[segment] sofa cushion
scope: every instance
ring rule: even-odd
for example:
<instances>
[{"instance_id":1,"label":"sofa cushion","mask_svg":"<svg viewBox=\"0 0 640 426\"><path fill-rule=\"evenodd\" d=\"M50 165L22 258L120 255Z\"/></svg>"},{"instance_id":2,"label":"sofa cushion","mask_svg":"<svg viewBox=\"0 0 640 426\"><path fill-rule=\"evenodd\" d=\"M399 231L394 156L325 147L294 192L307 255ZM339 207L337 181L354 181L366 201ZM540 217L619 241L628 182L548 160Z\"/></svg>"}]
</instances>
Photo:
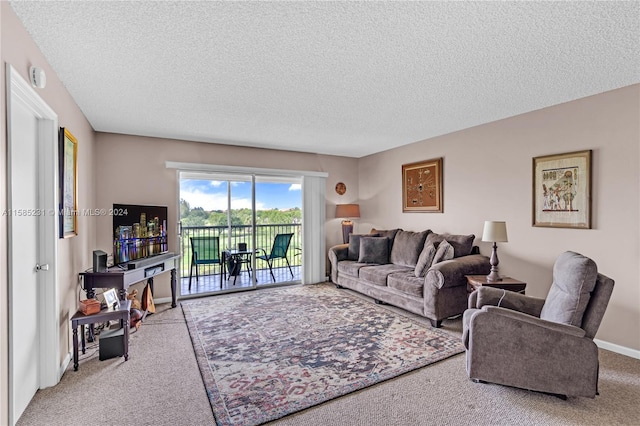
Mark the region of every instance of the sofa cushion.
<instances>
[{"instance_id":1,"label":"sofa cushion","mask_svg":"<svg viewBox=\"0 0 640 426\"><path fill-rule=\"evenodd\" d=\"M349 242L348 255L348 259L351 260L357 261L359 258L360 242L360 238L364 237L368 237L379 236L378 234L349 234Z\"/></svg>"},{"instance_id":2,"label":"sofa cushion","mask_svg":"<svg viewBox=\"0 0 640 426\"><path fill-rule=\"evenodd\" d=\"M393 288L403 293L418 297L423 297L423 287L425 280L422 278L416 277L412 272L397 272L390 275L387 280L388 287Z\"/></svg>"},{"instance_id":3,"label":"sofa cushion","mask_svg":"<svg viewBox=\"0 0 640 426\"><path fill-rule=\"evenodd\" d=\"M373 284L381 286L387 286L387 277L391 274L397 272L406 272L411 270L409 268L393 264L387 264L383 265L367 265L359 270L359 278Z\"/></svg>"},{"instance_id":4,"label":"sofa cushion","mask_svg":"<svg viewBox=\"0 0 640 426\"><path fill-rule=\"evenodd\" d=\"M386 237L360 237L360 246L358 262L361 263L366 263L385 264L389 263L389 252L388 245L389 239Z\"/></svg>"},{"instance_id":5,"label":"sofa cushion","mask_svg":"<svg viewBox=\"0 0 640 426\"><path fill-rule=\"evenodd\" d=\"M424 277L427 271L431 265L433 261L434 257L436 253L436 247L432 244L428 245L425 245L418 259L414 272L415 277Z\"/></svg>"},{"instance_id":6,"label":"sofa cushion","mask_svg":"<svg viewBox=\"0 0 640 426\"><path fill-rule=\"evenodd\" d=\"M424 247L427 236L431 231L429 230L418 232L407 231L399 230L396 235L394 241L391 251L390 258L391 263L411 267L415 267L417 263L420 254Z\"/></svg>"},{"instance_id":7,"label":"sofa cushion","mask_svg":"<svg viewBox=\"0 0 640 426\"><path fill-rule=\"evenodd\" d=\"M338 262L337 267L339 273L342 274L357 278L359 275L359 270L363 267L368 266L368 264L358 263L357 261L346 260Z\"/></svg>"},{"instance_id":8,"label":"sofa cushion","mask_svg":"<svg viewBox=\"0 0 640 426\"><path fill-rule=\"evenodd\" d=\"M581 327L584 313L597 280L597 266L593 260L577 253L568 251L560 255L554 264L553 273L553 282L541 311L540 318L547 320Z\"/></svg>"},{"instance_id":9,"label":"sofa cushion","mask_svg":"<svg viewBox=\"0 0 640 426\"><path fill-rule=\"evenodd\" d=\"M443 261L453 259L454 257L454 247L446 240L442 240L439 244L434 256L432 264L434 265Z\"/></svg>"},{"instance_id":10,"label":"sofa cushion","mask_svg":"<svg viewBox=\"0 0 640 426\"><path fill-rule=\"evenodd\" d=\"M467 235L457 235L445 233L443 234L430 233L427 238L426 245L438 243L446 239L454 249L454 256L455 258L471 254L473 247L473 243L475 238L475 234Z\"/></svg>"}]
</instances>

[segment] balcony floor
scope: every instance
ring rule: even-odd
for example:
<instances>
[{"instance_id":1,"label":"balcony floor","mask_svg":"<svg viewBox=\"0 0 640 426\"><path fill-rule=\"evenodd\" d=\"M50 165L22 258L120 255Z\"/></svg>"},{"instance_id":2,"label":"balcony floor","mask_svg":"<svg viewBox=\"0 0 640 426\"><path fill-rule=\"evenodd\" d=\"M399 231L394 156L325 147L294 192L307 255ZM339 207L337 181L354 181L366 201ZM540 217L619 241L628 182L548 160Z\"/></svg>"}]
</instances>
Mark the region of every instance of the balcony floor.
<instances>
[{"instance_id":1,"label":"balcony floor","mask_svg":"<svg viewBox=\"0 0 640 426\"><path fill-rule=\"evenodd\" d=\"M251 288L253 284L248 272L243 268L241 274L236 277L231 276L228 280L223 276L221 287L220 279L219 268L201 267L199 280L196 282L195 271L192 280L191 289L189 292L189 277L187 273L180 280L180 291L181 296L185 297L237 290ZM257 269L257 286L264 286L294 282L295 283L300 282L301 278L301 266L292 266L293 278L287 267L274 267L273 271L276 281L274 282L268 269Z\"/></svg>"}]
</instances>

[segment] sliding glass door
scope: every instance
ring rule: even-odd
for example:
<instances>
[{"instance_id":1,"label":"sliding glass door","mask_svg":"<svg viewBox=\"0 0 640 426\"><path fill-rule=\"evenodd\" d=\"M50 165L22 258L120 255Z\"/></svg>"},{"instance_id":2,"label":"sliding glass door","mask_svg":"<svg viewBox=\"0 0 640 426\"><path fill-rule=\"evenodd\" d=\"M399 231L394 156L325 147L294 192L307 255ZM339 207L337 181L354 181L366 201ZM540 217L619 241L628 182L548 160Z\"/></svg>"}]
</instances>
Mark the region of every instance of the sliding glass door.
<instances>
[{"instance_id":1,"label":"sliding glass door","mask_svg":"<svg viewBox=\"0 0 640 426\"><path fill-rule=\"evenodd\" d=\"M256 256L258 283L268 284L270 279L273 283L294 282L299 282L301 278L302 263L301 259L302 249L302 211L301 184L299 179L295 181L290 178L284 178L257 176L255 180L256 208Z\"/></svg>"},{"instance_id":2,"label":"sliding glass door","mask_svg":"<svg viewBox=\"0 0 640 426\"><path fill-rule=\"evenodd\" d=\"M302 203L300 178L223 173L180 172L180 237L182 257L181 280L181 296L197 295L251 289L261 286L300 282L302 274ZM199 251L193 242L202 243Z\"/></svg>"}]
</instances>

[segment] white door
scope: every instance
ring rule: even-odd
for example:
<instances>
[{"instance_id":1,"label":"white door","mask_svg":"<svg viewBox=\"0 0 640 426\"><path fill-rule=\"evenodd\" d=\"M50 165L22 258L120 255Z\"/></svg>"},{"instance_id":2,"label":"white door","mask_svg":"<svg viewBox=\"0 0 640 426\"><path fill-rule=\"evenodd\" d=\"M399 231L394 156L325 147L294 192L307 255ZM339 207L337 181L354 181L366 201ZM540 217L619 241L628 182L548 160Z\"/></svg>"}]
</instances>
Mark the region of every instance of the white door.
<instances>
[{"instance_id":1,"label":"white door","mask_svg":"<svg viewBox=\"0 0 640 426\"><path fill-rule=\"evenodd\" d=\"M37 390L57 383L61 375L58 344L59 327L56 284L56 202L57 116L13 69L7 66L8 186L9 306L9 381L10 423L15 423L29 403Z\"/></svg>"},{"instance_id":2,"label":"white door","mask_svg":"<svg viewBox=\"0 0 640 426\"><path fill-rule=\"evenodd\" d=\"M38 119L23 105L18 104L12 111L13 138L21 142L12 147L13 174L12 193L12 207L11 216L13 239L11 246L12 258L11 263L13 292L12 296L13 306L12 312L13 336L13 373L15 390L14 403L16 418L20 416L39 387L38 362L39 347L37 297L38 273L35 268L38 258L36 250L38 237L38 217L29 213L38 211L37 186L38 169L37 165L38 155L36 147L38 139Z\"/></svg>"}]
</instances>

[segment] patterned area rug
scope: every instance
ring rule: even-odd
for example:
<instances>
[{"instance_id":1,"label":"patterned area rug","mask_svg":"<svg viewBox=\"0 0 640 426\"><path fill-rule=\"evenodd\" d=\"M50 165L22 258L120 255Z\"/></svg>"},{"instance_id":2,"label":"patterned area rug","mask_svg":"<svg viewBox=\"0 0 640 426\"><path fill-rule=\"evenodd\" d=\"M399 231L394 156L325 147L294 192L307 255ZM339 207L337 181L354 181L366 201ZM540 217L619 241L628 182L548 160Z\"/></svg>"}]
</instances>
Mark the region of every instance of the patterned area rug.
<instances>
[{"instance_id":1,"label":"patterned area rug","mask_svg":"<svg viewBox=\"0 0 640 426\"><path fill-rule=\"evenodd\" d=\"M308 285L243 293L226 297L214 297L181 303L203 380L218 425L252 425L267 422L394 377L462 352L463 348L460 339L378 306L327 285Z\"/></svg>"}]
</instances>

